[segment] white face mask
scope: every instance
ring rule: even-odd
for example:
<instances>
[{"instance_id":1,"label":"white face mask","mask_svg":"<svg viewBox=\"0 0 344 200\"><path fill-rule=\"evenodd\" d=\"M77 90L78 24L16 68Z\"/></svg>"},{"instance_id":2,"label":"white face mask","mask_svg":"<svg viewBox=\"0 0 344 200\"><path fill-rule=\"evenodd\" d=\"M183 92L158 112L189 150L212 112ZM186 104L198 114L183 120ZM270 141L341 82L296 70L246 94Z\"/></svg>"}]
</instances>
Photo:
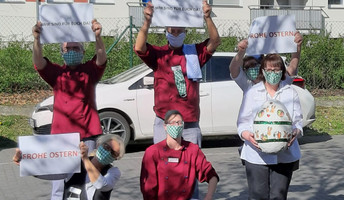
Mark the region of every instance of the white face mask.
<instances>
[{"instance_id":1,"label":"white face mask","mask_svg":"<svg viewBox=\"0 0 344 200\"><path fill-rule=\"evenodd\" d=\"M186 34L184 32L179 34L177 37L176 37L167 31L166 32L166 37L169 43L172 47L181 47L183 45L185 37L186 37Z\"/></svg>"}]
</instances>

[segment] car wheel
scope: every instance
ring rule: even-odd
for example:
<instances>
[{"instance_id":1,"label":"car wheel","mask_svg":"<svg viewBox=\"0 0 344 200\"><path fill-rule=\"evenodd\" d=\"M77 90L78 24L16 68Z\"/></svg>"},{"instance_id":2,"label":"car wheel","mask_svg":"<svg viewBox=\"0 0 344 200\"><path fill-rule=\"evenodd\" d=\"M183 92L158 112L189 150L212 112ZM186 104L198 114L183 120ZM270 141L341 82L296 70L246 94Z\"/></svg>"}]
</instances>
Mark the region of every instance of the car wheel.
<instances>
[{"instance_id":1,"label":"car wheel","mask_svg":"<svg viewBox=\"0 0 344 200\"><path fill-rule=\"evenodd\" d=\"M118 135L122 138L125 145L127 145L130 139L130 130L129 125L125 118L121 115L115 112L103 112L99 114L103 134L114 134Z\"/></svg>"}]
</instances>

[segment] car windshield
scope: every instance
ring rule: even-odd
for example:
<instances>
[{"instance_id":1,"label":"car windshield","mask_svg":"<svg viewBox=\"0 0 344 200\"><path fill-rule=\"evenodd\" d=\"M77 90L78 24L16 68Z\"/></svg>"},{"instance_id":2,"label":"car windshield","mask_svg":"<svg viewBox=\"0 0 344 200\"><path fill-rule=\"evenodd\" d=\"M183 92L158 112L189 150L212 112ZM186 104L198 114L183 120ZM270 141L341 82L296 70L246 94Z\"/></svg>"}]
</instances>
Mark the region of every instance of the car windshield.
<instances>
[{"instance_id":1,"label":"car windshield","mask_svg":"<svg viewBox=\"0 0 344 200\"><path fill-rule=\"evenodd\" d=\"M148 69L148 68L145 64L141 64L139 65L134 67L119 74L111 78L101 81L100 82L100 83L105 84L113 84L123 82L128 80L142 73Z\"/></svg>"}]
</instances>

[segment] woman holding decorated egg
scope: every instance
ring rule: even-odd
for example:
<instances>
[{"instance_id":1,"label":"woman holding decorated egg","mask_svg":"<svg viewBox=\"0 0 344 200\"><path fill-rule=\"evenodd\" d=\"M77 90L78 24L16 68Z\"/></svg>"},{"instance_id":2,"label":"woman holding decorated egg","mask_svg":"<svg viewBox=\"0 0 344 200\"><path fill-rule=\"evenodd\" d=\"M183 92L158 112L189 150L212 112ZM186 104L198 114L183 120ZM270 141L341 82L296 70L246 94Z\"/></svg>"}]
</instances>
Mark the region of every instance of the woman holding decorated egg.
<instances>
[{"instance_id":1,"label":"woman holding decorated egg","mask_svg":"<svg viewBox=\"0 0 344 200\"><path fill-rule=\"evenodd\" d=\"M282 81L285 77L286 68L282 59L278 54L268 54L262 61L259 73L259 77L262 81L252 86L244 96L240 110L237 123L239 135L244 141L241 157L245 162L249 193L249 199L287 199L287 194L293 171L298 168L298 162L301 156L299 145L296 138L302 134L302 113L299 98L297 93L290 85Z\"/></svg>"}]
</instances>

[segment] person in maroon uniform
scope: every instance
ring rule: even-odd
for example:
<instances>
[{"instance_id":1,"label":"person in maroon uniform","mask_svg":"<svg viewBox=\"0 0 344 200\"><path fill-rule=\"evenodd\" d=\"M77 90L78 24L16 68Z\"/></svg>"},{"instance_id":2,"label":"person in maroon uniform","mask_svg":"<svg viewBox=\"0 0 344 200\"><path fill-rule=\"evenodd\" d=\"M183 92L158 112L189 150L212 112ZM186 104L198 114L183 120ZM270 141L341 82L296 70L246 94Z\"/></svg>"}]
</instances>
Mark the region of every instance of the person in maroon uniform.
<instances>
[{"instance_id":1,"label":"person in maroon uniform","mask_svg":"<svg viewBox=\"0 0 344 200\"><path fill-rule=\"evenodd\" d=\"M96 40L96 55L89 61L82 63L83 57L85 52L82 44L77 42L66 42L61 45L61 51L64 62L63 66L50 62L48 58L43 57L42 48L40 41L40 36L42 27L41 22L37 22L32 31L34 36L33 51L33 59L34 67L42 78L52 87L54 94L53 119L52 123L51 134L59 134L75 132L80 133L80 138L88 147L91 152L95 147L95 141L96 137L102 134L102 130L96 106L95 97L95 89L105 70L107 60L105 47L101 37L101 33L102 27L100 23L93 19L92 24L92 30L94 31ZM61 200L63 187L57 183L53 185L52 200ZM64 182L58 181L61 185Z\"/></svg>"},{"instance_id":2,"label":"person in maroon uniform","mask_svg":"<svg viewBox=\"0 0 344 200\"><path fill-rule=\"evenodd\" d=\"M144 23L139 32L136 41L134 49L136 53L154 72L154 90L155 102L154 109L156 116L154 124L154 143L158 143L166 138L163 119L167 111L173 109L180 111L183 116L185 122L184 127L183 138L187 141L192 142L201 146L201 131L199 126L200 112L199 103L200 99L199 92L199 81L202 77L201 68L212 56L216 49L221 43L219 35L210 15L211 13L211 6L205 1L203 1L203 8L204 18L207 28L209 34L209 38L202 42L197 44L187 45L183 44L186 34L185 27L166 27L166 37L169 43L161 47L148 44L147 41L148 31L151 24L154 9L152 3L148 2L144 10Z\"/></svg>"},{"instance_id":3,"label":"person in maroon uniform","mask_svg":"<svg viewBox=\"0 0 344 200\"><path fill-rule=\"evenodd\" d=\"M164 126L167 133L167 138L160 142L149 147L145 152L142 162L140 179L141 191L145 200L152 200L154 199L165 200L169 199L174 200L181 200L190 199L193 195L196 183L194 179L198 179L201 182L208 181L208 191L204 199L208 200L213 198L219 178L211 163L207 161L205 156L199 147L199 146L190 142L183 140L182 135L184 123L182 116L177 110L171 110L166 113L166 116L164 122Z\"/></svg>"}]
</instances>

